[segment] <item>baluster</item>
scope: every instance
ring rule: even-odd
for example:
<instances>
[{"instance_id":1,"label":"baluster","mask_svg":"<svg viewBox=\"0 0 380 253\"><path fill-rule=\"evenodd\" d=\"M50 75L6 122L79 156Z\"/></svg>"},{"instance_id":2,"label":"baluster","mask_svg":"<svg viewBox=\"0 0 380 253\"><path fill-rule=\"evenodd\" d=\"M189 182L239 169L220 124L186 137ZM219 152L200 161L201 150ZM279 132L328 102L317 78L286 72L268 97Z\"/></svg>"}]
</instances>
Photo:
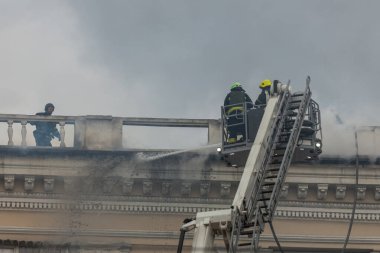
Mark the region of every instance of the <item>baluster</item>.
<instances>
[{"instance_id":1,"label":"baluster","mask_svg":"<svg viewBox=\"0 0 380 253\"><path fill-rule=\"evenodd\" d=\"M8 144L9 146L13 146L14 145L13 138L13 129L12 124L13 126L13 120L8 120L8 131L7 129L8 133L8 139L9 137Z\"/></svg>"},{"instance_id":2,"label":"baluster","mask_svg":"<svg viewBox=\"0 0 380 253\"><path fill-rule=\"evenodd\" d=\"M25 146L27 145L26 138L27 131L26 128L27 121L21 121L22 128L21 129L21 135L22 137L21 146Z\"/></svg>"},{"instance_id":3,"label":"baluster","mask_svg":"<svg viewBox=\"0 0 380 253\"><path fill-rule=\"evenodd\" d=\"M60 132L61 140L60 147L64 147L66 146L65 143L65 132L64 125L65 127L65 122L59 122L60 128Z\"/></svg>"}]
</instances>

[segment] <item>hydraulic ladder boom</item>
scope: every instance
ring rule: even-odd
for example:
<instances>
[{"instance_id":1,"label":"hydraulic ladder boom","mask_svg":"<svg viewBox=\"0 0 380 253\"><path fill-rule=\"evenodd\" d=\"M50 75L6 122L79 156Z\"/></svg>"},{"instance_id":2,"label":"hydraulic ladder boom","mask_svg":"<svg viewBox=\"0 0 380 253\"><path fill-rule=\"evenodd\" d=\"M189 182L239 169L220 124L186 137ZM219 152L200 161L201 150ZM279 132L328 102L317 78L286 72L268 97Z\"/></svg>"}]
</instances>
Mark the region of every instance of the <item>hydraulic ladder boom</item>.
<instances>
[{"instance_id":1,"label":"hydraulic ladder boom","mask_svg":"<svg viewBox=\"0 0 380 253\"><path fill-rule=\"evenodd\" d=\"M285 180L286 173L291 161L308 107L311 100L311 92L309 86L310 79L308 76L305 92L291 94L288 84L276 87L268 102L258 131L247 160L231 209L198 213L196 220L184 225L183 229L188 231L190 227L195 229L193 244L193 253L213 252L213 242L216 235L222 235L227 249L229 253L234 253L245 246L249 246L252 252L256 252L260 236L264 229L265 224L272 221L277 204L281 188ZM240 237L248 235L251 239L249 243L239 243Z\"/></svg>"},{"instance_id":2,"label":"hydraulic ladder boom","mask_svg":"<svg viewBox=\"0 0 380 253\"><path fill-rule=\"evenodd\" d=\"M311 92L309 86L309 79L308 77L306 90L302 93L291 94L289 90L285 90L279 96L272 96L269 100L255 141L248 157L244 171L232 205L233 209L231 240L229 252L236 252L238 248L239 236L242 234L247 234L252 236L252 240L249 246L254 249L257 248L260 235L264 228L264 223L271 222L276 208L281 188L285 180L286 173L291 161L295 149L307 108L311 99Z\"/></svg>"}]
</instances>

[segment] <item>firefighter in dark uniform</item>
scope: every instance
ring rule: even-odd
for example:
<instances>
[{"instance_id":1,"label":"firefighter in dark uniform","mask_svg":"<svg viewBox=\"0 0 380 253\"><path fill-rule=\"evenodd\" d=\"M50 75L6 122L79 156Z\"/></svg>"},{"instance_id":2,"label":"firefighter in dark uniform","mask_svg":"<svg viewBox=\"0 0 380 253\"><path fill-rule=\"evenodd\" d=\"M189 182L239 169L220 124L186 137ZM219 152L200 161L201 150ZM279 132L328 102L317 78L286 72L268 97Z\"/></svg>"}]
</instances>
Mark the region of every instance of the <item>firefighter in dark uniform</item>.
<instances>
[{"instance_id":1,"label":"firefighter in dark uniform","mask_svg":"<svg viewBox=\"0 0 380 253\"><path fill-rule=\"evenodd\" d=\"M238 141L244 141L245 135L244 113L245 114L244 108L249 109L253 108L253 104L251 98L247 95L245 91L242 87L240 83L236 82L231 85L229 94L226 97L224 101L224 106L225 114L227 118L227 132L228 136L227 141L229 144L237 142L237 136L240 135L243 137Z\"/></svg>"},{"instance_id":2,"label":"firefighter in dark uniform","mask_svg":"<svg viewBox=\"0 0 380 253\"><path fill-rule=\"evenodd\" d=\"M58 138L60 141L60 134L57 129L56 127L56 123L52 122L41 122L36 121L34 122L30 122L31 125L35 125L37 129L33 131L33 134L36 142L36 146L52 146L51 141L54 137ZM55 108L53 104L49 103L45 105L45 111L43 112L36 113L36 115L43 116L51 116Z\"/></svg>"},{"instance_id":3,"label":"firefighter in dark uniform","mask_svg":"<svg viewBox=\"0 0 380 253\"><path fill-rule=\"evenodd\" d=\"M255 106L261 107L262 106L266 106L268 100L270 95L270 90L272 83L270 80L266 79L262 81L259 86L262 91L261 92L255 102Z\"/></svg>"}]
</instances>

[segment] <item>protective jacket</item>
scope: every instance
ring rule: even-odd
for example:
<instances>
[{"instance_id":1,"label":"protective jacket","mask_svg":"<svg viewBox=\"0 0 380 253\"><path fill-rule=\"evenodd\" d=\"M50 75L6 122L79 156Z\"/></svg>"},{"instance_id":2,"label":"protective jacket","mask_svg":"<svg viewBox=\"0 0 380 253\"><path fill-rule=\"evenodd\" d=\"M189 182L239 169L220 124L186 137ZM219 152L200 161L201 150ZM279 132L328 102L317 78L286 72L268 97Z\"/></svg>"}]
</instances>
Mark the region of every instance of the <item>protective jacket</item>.
<instances>
[{"instance_id":1,"label":"protective jacket","mask_svg":"<svg viewBox=\"0 0 380 253\"><path fill-rule=\"evenodd\" d=\"M251 98L246 94L244 89L240 87L238 87L231 89L231 90L229 94L228 93L224 101L224 106L227 106L225 113L228 115L232 113L237 110L243 110L243 103L248 102L247 107L247 109L251 109L253 106Z\"/></svg>"},{"instance_id":2,"label":"protective jacket","mask_svg":"<svg viewBox=\"0 0 380 253\"><path fill-rule=\"evenodd\" d=\"M268 98L269 98L269 89L264 88L263 90L262 88L262 92L259 95L255 102L255 105L258 106L266 106Z\"/></svg>"}]
</instances>

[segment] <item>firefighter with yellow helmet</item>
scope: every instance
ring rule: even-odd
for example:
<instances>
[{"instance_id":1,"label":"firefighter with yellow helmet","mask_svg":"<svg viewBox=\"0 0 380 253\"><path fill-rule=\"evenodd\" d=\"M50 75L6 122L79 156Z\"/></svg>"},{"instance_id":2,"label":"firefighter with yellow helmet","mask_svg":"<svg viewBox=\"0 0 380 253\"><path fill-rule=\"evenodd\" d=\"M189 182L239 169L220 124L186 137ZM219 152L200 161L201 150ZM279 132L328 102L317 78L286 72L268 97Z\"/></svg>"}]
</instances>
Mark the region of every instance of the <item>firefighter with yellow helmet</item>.
<instances>
[{"instance_id":1,"label":"firefighter with yellow helmet","mask_svg":"<svg viewBox=\"0 0 380 253\"><path fill-rule=\"evenodd\" d=\"M258 106L265 106L269 98L270 93L270 89L272 85L272 82L268 79L264 79L259 85L260 89L262 90L255 102L255 105Z\"/></svg>"}]
</instances>

